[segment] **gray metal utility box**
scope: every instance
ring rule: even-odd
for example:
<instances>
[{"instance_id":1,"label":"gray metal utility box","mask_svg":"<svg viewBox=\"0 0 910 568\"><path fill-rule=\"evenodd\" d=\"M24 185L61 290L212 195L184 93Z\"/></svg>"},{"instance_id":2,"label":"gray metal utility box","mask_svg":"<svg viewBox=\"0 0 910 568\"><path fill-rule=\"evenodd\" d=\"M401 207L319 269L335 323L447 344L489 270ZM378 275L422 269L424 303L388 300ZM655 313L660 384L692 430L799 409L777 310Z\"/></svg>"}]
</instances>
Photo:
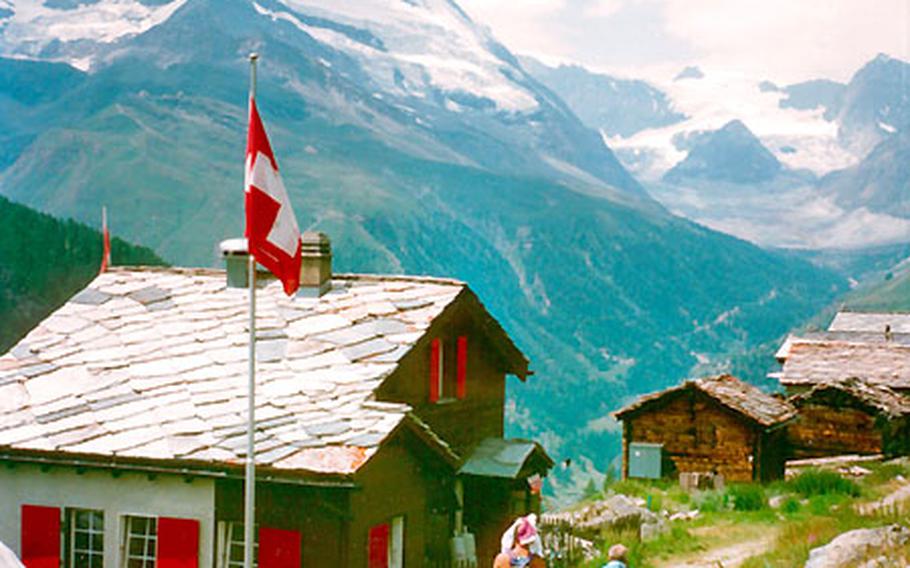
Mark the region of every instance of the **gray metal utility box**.
<instances>
[{"instance_id":1,"label":"gray metal utility box","mask_svg":"<svg viewBox=\"0 0 910 568\"><path fill-rule=\"evenodd\" d=\"M631 478L636 478L659 479L662 475L662 456L663 444L636 442L629 444L629 449L628 476Z\"/></svg>"}]
</instances>

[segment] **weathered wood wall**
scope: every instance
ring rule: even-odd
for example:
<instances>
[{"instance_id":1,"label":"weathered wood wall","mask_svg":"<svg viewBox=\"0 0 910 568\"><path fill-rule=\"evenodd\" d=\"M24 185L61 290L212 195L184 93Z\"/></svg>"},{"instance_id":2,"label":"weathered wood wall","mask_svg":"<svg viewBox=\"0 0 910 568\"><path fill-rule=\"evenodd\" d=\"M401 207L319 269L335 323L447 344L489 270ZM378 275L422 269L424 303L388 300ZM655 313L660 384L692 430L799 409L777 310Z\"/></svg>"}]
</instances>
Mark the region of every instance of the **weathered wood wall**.
<instances>
[{"instance_id":1,"label":"weathered wood wall","mask_svg":"<svg viewBox=\"0 0 910 568\"><path fill-rule=\"evenodd\" d=\"M713 472L721 474L728 481L753 481L753 462L759 434L747 421L703 394L689 390L670 397L665 404L656 404L627 419L626 435L631 442L663 443L665 453L671 461L677 472ZM627 471L628 453L624 439L624 471Z\"/></svg>"},{"instance_id":2,"label":"weathered wood wall","mask_svg":"<svg viewBox=\"0 0 910 568\"><path fill-rule=\"evenodd\" d=\"M351 494L351 511L353 516L348 543L348 567L367 567L368 536L370 528L376 525L390 522L396 516L404 516L404 566L432 566L449 561L449 539L452 535L455 504L454 474L450 467L434 454L410 432L403 431L392 440L385 443L379 453L371 459L354 478L362 488Z\"/></svg>"},{"instance_id":3,"label":"weathered wood wall","mask_svg":"<svg viewBox=\"0 0 910 568\"><path fill-rule=\"evenodd\" d=\"M791 447L792 456L796 458L810 458L846 454L875 454L883 452L882 433L876 425L876 416L868 411L848 406L835 406L807 401L800 405L798 417L788 428L788 441Z\"/></svg>"},{"instance_id":4,"label":"weathered wood wall","mask_svg":"<svg viewBox=\"0 0 910 568\"><path fill-rule=\"evenodd\" d=\"M256 519L260 527L297 531L301 534L301 563L303 567L314 566L348 566L347 551L347 533L350 489L323 489L291 485L258 482L256 486ZM216 484L215 501L215 520L243 523L244 515L243 480L221 480Z\"/></svg>"},{"instance_id":5,"label":"weathered wood wall","mask_svg":"<svg viewBox=\"0 0 910 568\"><path fill-rule=\"evenodd\" d=\"M418 416L429 424L436 433L445 440L460 454L464 455L485 438L504 436L505 366L494 346L476 323L473 311L478 309L474 303L461 298L436 319L426 334L410 353L401 360L397 369L383 384L377 392L377 399L384 401L404 402L411 405ZM444 386L441 399L438 403L429 403L430 342L438 337L443 343ZM460 400L455 397L456 369L456 343L459 336L468 337L466 388L466 397Z\"/></svg>"}]
</instances>

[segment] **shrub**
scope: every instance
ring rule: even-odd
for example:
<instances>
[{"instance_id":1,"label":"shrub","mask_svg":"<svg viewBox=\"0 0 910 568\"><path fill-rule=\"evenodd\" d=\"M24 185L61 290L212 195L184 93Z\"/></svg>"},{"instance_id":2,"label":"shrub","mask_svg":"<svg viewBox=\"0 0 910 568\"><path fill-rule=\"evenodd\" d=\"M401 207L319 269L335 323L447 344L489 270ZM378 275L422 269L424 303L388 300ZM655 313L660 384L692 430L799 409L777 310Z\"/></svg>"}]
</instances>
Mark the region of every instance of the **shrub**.
<instances>
[{"instance_id":1,"label":"shrub","mask_svg":"<svg viewBox=\"0 0 910 568\"><path fill-rule=\"evenodd\" d=\"M696 493L693 498L693 502L698 509L703 512L718 512L726 509L726 495L720 493L716 491L703 491L705 492Z\"/></svg>"},{"instance_id":2,"label":"shrub","mask_svg":"<svg viewBox=\"0 0 910 568\"><path fill-rule=\"evenodd\" d=\"M820 495L848 495L854 497L860 495L860 488L854 481L842 477L837 473L832 471L811 469L805 471L790 482L792 490L805 497L810 497Z\"/></svg>"},{"instance_id":3,"label":"shrub","mask_svg":"<svg viewBox=\"0 0 910 568\"><path fill-rule=\"evenodd\" d=\"M785 499L781 505L781 511L786 514L794 514L798 512L801 508L801 504L799 500L792 496Z\"/></svg>"},{"instance_id":4,"label":"shrub","mask_svg":"<svg viewBox=\"0 0 910 568\"><path fill-rule=\"evenodd\" d=\"M729 486L727 493L732 501L734 510L739 511L755 511L764 509L767 505L767 501L764 490L760 485L754 484L738 484Z\"/></svg>"}]
</instances>

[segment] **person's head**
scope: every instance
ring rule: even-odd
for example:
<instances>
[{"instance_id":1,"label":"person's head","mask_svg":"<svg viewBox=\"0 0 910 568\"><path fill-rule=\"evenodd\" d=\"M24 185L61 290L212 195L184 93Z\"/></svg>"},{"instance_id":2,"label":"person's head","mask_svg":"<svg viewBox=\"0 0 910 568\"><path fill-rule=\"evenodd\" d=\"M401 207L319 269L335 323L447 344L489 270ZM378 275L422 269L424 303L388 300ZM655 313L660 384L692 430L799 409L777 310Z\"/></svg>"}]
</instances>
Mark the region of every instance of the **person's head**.
<instances>
[{"instance_id":1,"label":"person's head","mask_svg":"<svg viewBox=\"0 0 910 568\"><path fill-rule=\"evenodd\" d=\"M537 538L538 534L535 524L536 516L532 514L521 519L515 531L515 542L516 544L526 548L530 546Z\"/></svg>"},{"instance_id":2,"label":"person's head","mask_svg":"<svg viewBox=\"0 0 910 568\"><path fill-rule=\"evenodd\" d=\"M626 561L626 557L628 550L624 545L620 544L614 544L608 551L608 556L610 560Z\"/></svg>"}]
</instances>

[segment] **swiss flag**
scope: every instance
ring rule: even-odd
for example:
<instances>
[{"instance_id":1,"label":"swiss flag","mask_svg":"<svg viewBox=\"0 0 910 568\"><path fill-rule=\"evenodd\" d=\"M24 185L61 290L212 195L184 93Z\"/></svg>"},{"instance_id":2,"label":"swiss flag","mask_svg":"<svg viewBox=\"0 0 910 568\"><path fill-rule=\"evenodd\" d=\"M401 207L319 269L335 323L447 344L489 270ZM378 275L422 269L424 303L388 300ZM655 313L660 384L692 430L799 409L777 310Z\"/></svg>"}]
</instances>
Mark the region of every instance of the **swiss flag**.
<instances>
[{"instance_id":1,"label":"swiss flag","mask_svg":"<svg viewBox=\"0 0 910 568\"><path fill-rule=\"evenodd\" d=\"M245 188L246 235L250 252L256 260L282 281L285 293L292 296L299 287L301 256L301 241L299 229L273 153L255 103L255 99L251 97L249 107L249 124L246 157Z\"/></svg>"}]
</instances>

